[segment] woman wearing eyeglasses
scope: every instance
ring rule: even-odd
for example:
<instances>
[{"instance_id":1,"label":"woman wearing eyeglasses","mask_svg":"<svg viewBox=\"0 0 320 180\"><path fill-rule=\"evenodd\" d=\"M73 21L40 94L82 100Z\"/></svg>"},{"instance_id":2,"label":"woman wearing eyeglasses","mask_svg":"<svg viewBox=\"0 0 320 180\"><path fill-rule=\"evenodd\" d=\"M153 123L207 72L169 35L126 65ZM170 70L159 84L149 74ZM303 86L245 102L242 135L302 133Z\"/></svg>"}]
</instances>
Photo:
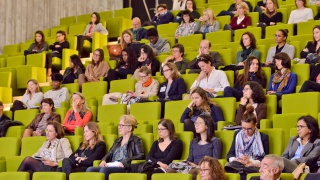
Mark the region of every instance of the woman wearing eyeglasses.
<instances>
[{"instance_id":1,"label":"woman wearing eyeglasses","mask_svg":"<svg viewBox=\"0 0 320 180\"><path fill-rule=\"evenodd\" d=\"M222 166L218 160L218 159L207 156L206 156L199 162L200 170L199 169L201 180L226 180L225 173L225 172Z\"/></svg>"},{"instance_id":2,"label":"woman wearing eyeglasses","mask_svg":"<svg viewBox=\"0 0 320 180\"><path fill-rule=\"evenodd\" d=\"M235 132L233 140L232 145L227 155L227 161L231 162L235 161L240 163L244 166L257 166L257 172L258 172L261 160L263 159L264 155L269 154L269 144L268 135L261 133L257 127L257 120L256 116L253 112L254 110L253 106L247 106L246 111L243 116L241 122L242 129Z\"/></svg>"},{"instance_id":3,"label":"woman wearing eyeglasses","mask_svg":"<svg viewBox=\"0 0 320 180\"><path fill-rule=\"evenodd\" d=\"M94 51L93 54L92 60L90 65L88 65L86 69L85 74L87 81L91 82L95 82L100 81L101 76L102 77L105 78L108 76L108 72L110 69L110 68L107 62L104 61L104 54L103 50L99 48Z\"/></svg>"},{"instance_id":4,"label":"woman wearing eyeglasses","mask_svg":"<svg viewBox=\"0 0 320 180\"><path fill-rule=\"evenodd\" d=\"M299 164L304 163L308 160L312 158L316 157L320 155L320 145L319 132L319 128L317 120L313 118L314 117L307 115L309 116L303 116L298 119L297 126L298 135L296 137L292 137L289 142L283 154L282 155L284 162L284 168L283 172L292 173Z\"/></svg>"},{"instance_id":5,"label":"woman wearing eyeglasses","mask_svg":"<svg viewBox=\"0 0 320 180\"><path fill-rule=\"evenodd\" d=\"M186 109L183 113L180 119L180 123L184 123L184 130L187 131L192 131L196 136L196 128L194 124L199 116L202 114L206 114L210 115L214 125L215 130L216 129L218 120L219 121L223 121L224 119L223 113L221 109L216 103L212 102L211 101L208 97L205 90L200 87L197 87L191 91L191 98L192 100Z\"/></svg>"},{"instance_id":6,"label":"woman wearing eyeglasses","mask_svg":"<svg viewBox=\"0 0 320 180\"><path fill-rule=\"evenodd\" d=\"M130 115L124 115L120 117L120 121L118 125L119 134L123 136L116 139L109 152L103 157L102 161L98 167L90 167L85 171L90 172L101 172L105 174L105 179L108 180L109 174L114 173L123 173L127 171L127 169L131 164L131 160L141 160L145 158L144 149L143 143L140 137L133 135L133 130L137 127L138 123L136 119Z\"/></svg>"},{"instance_id":7,"label":"woman wearing eyeglasses","mask_svg":"<svg viewBox=\"0 0 320 180\"><path fill-rule=\"evenodd\" d=\"M219 159L221 158L222 148L222 143L220 139L216 137L215 138L215 133L214 126L212 118L209 114L201 114L201 115L197 117L196 121L194 123L196 135L195 139L191 141L189 151L189 156L187 160L187 161L189 165L195 167L188 172L192 174L193 180L197 180L197 176L200 172L200 170L197 166L202 158L205 156L213 157L214 158ZM172 168L168 171L169 173L182 172L177 169L173 168Z\"/></svg>"}]
</instances>

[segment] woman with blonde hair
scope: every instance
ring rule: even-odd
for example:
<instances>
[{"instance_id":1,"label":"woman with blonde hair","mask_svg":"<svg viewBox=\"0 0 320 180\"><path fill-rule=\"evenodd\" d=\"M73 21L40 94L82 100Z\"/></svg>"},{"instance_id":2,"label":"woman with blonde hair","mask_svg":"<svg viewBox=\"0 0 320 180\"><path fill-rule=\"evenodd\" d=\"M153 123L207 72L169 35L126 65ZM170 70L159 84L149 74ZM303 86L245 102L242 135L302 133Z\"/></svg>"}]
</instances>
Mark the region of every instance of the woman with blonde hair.
<instances>
[{"instance_id":1,"label":"woman with blonde hair","mask_svg":"<svg viewBox=\"0 0 320 180\"><path fill-rule=\"evenodd\" d=\"M18 110L26 109L37 108L36 104L40 104L40 103L43 98L43 94L40 90L39 85L36 79L29 79L27 83L27 88L26 93L22 96L21 100L16 100L14 101L12 109L13 113L13 115L15 111Z\"/></svg>"},{"instance_id":2,"label":"woman with blonde hair","mask_svg":"<svg viewBox=\"0 0 320 180\"><path fill-rule=\"evenodd\" d=\"M206 156L199 162L200 168L200 172L201 180L226 180L225 176L225 172L222 166L218 160L218 159L207 156Z\"/></svg>"},{"instance_id":3,"label":"woman with blonde hair","mask_svg":"<svg viewBox=\"0 0 320 180\"><path fill-rule=\"evenodd\" d=\"M219 30L220 29L220 25L215 16L211 8L208 8L203 11L203 16L199 18L198 28L195 28L199 30L194 33L196 33L207 34L205 33L215 32Z\"/></svg>"},{"instance_id":4,"label":"woman with blonde hair","mask_svg":"<svg viewBox=\"0 0 320 180\"><path fill-rule=\"evenodd\" d=\"M99 127L96 123L92 122L90 122L84 126L83 140L80 144L77 150L68 157L70 158L64 158L62 164L62 169L61 167L62 172L66 173L67 178L67 180L71 172L85 172L88 167L93 166L93 161L102 159L103 157L106 153L106 145L101 134Z\"/></svg>"},{"instance_id":5,"label":"woman with blonde hair","mask_svg":"<svg viewBox=\"0 0 320 180\"><path fill-rule=\"evenodd\" d=\"M74 133L74 129L77 127L82 127L91 120L92 116L92 114L90 110L87 105L86 100L83 94L79 92L75 92L72 97L72 109L68 110L64 120L63 125L65 129L65 133L71 135L75 134Z\"/></svg>"},{"instance_id":6,"label":"woman with blonde hair","mask_svg":"<svg viewBox=\"0 0 320 180\"><path fill-rule=\"evenodd\" d=\"M123 31L120 39L121 48L124 49L130 46L130 44L134 41L134 37L132 32L128 29L127 29Z\"/></svg>"},{"instance_id":7,"label":"woman with blonde hair","mask_svg":"<svg viewBox=\"0 0 320 180\"><path fill-rule=\"evenodd\" d=\"M230 24L229 24L232 30L242 29L246 28L251 25L251 18L252 17L248 16L249 11L249 7L248 7L247 3L243 2L241 2L237 4L237 10L238 16L233 17L231 20Z\"/></svg>"},{"instance_id":8,"label":"woman with blonde hair","mask_svg":"<svg viewBox=\"0 0 320 180\"><path fill-rule=\"evenodd\" d=\"M138 123L136 119L131 115L124 115L120 117L120 121L118 125L119 133L122 136L115 140L110 150L103 158L99 166L100 167L91 167L87 169L87 172L101 172L105 174L105 179L108 180L109 174L114 173L123 173L127 171L131 164L131 160L142 160L145 158L143 142L142 142L141 138L133 134L134 129L137 127Z\"/></svg>"}]
</instances>

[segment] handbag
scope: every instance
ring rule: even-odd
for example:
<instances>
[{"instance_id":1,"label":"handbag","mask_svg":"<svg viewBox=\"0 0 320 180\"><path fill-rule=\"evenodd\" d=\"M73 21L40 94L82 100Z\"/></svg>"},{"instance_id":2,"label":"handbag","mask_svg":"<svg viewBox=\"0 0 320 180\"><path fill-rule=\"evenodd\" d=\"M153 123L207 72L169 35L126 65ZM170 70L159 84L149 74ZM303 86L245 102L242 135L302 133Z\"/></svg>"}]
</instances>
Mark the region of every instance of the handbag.
<instances>
[{"instance_id":1,"label":"handbag","mask_svg":"<svg viewBox=\"0 0 320 180\"><path fill-rule=\"evenodd\" d=\"M169 168L174 169L178 172L181 173L183 173L188 174L191 169L196 168L193 166L189 165L187 161L181 161L183 162L171 163L169 164Z\"/></svg>"},{"instance_id":2,"label":"handbag","mask_svg":"<svg viewBox=\"0 0 320 180\"><path fill-rule=\"evenodd\" d=\"M254 173L258 173L260 168L256 166L249 166L247 167L241 163L237 161L234 161L226 163L225 167L225 171L228 172L232 173L245 174Z\"/></svg>"},{"instance_id":3,"label":"handbag","mask_svg":"<svg viewBox=\"0 0 320 180\"><path fill-rule=\"evenodd\" d=\"M121 45L119 44L110 44L112 45L107 45L108 50L110 57L112 57L121 56L122 50Z\"/></svg>"},{"instance_id":4,"label":"handbag","mask_svg":"<svg viewBox=\"0 0 320 180\"><path fill-rule=\"evenodd\" d=\"M129 172L134 173L144 173L150 171L152 171L157 166L156 162L153 162L150 160L147 161L135 164L131 164L129 170Z\"/></svg>"},{"instance_id":5,"label":"handbag","mask_svg":"<svg viewBox=\"0 0 320 180\"><path fill-rule=\"evenodd\" d=\"M315 64L318 63L319 59L319 55L315 53L309 53L306 58L305 63L311 64Z\"/></svg>"},{"instance_id":6,"label":"handbag","mask_svg":"<svg viewBox=\"0 0 320 180\"><path fill-rule=\"evenodd\" d=\"M137 102L140 102L141 98L140 97L136 97L128 96L129 95L125 93L121 95L121 99L120 103L122 104L126 104L129 105L133 104Z\"/></svg>"}]
</instances>

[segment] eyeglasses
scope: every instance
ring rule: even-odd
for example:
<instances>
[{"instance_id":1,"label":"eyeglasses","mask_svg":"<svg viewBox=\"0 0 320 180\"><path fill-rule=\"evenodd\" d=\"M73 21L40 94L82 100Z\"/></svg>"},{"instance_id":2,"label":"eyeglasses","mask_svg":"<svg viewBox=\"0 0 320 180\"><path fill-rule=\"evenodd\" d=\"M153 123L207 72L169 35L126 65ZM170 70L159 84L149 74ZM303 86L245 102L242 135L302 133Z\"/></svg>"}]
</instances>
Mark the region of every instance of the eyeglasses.
<instances>
[{"instance_id":1,"label":"eyeglasses","mask_svg":"<svg viewBox=\"0 0 320 180\"><path fill-rule=\"evenodd\" d=\"M140 76L138 77L142 79L148 77L146 76Z\"/></svg>"},{"instance_id":2,"label":"eyeglasses","mask_svg":"<svg viewBox=\"0 0 320 180\"><path fill-rule=\"evenodd\" d=\"M242 130L245 131L249 132L253 131L253 128L246 128L242 127Z\"/></svg>"},{"instance_id":3,"label":"eyeglasses","mask_svg":"<svg viewBox=\"0 0 320 180\"><path fill-rule=\"evenodd\" d=\"M57 35L56 38L62 37L61 36L61 35Z\"/></svg>"},{"instance_id":4,"label":"eyeglasses","mask_svg":"<svg viewBox=\"0 0 320 180\"><path fill-rule=\"evenodd\" d=\"M95 54L92 55L99 56L101 55L99 54L93 53Z\"/></svg>"},{"instance_id":5,"label":"eyeglasses","mask_svg":"<svg viewBox=\"0 0 320 180\"><path fill-rule=\"evenodd\" d=\"M202 122L195 122L194 125L197 126L202 124Z\"/></svg>"},{"instance_id":6,"label":"eyeglasses","mask_svg":"<svg viewBox=\"0 0 320 180\"><path fill-rule=\"evenodd\" d=\"M282 37L282 35L280 35L274 34L274 37Z\"/></svg>"},{"instance_id":7,"label":"eyeglasses","mask_svg":"<svg viewBox=\"0 0 320 180\"><path fill-rule=\"evenodd\" d=\"M167 70L163 70L163 73L170 71L172 69L165 69Z\"/></svg>"},{"instance_id":8,"label":"eyeglasses","mask_svg":"<svg viewBox=\"0 0 320 180\"><path fill-rule=\"evenodd\" d=\"M160 131L163 131L167 129L168 128L159 128L157 129L160 133Z\"/></svg>"},{"instance_id":9,"label":"eyeglasses","mask_svg":"<svg viewBox=\"0 0 320 180\"><path fill-rule=\"evenodd\" d=\"M308 126L298 125L295 127L299 130L300 130L305 127L306 127Z\"/></svg>"},{"instance_id":10,"label":"eyeglasses","mask_svg":"<svg viewBox=\"0 0 320 180\"><path fill-rule=\"evenodd\" d=\"M252 89L251 88L244 88L243 91L247 91Z\"/></svg>"},{"instance_id":11,"label":"eyeglasses","mask_svg":"<svg viewBox=\"0 0 320 180\"><path fill-rule=\"evenodd\" d=\"M200 169L200 172L204 172L209 170L211 169Z\"/></svg>"},{"instance_id":12,"label":"eyeglasses","mask_svg":"<svg viewBox=\"0 0 320 180\"><path fill-rule=\"evenodd\" d=\"M132 126L130 125L118 124L118 128L121 128L127 126Z\"/></svg>"}]
</instances>

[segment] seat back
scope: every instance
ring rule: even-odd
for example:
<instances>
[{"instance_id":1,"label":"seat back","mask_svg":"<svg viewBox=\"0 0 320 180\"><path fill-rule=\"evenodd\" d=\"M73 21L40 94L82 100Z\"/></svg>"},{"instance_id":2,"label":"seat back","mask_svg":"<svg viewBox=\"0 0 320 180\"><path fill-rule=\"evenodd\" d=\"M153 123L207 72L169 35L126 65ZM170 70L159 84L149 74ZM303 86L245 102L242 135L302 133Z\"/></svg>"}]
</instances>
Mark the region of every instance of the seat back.
<instances>
[{"instance_id":1,"label":"seat back","mask_svg":"<svg viewBox=\"0 0 320 180\"><path fill-rule=\"evenodd\" d=\"M11 83L12 77L11 72L0 72L0 87L6 87L10 88L11 87Z\"/></svg>"},{"instance_id":2,"label":"seat back","mask_svg":"<svg viewBox=\"0 0 320 180\"><path fill-rule=\"evenodd\" d=\"M1 172L0 175L0 179L5 180L9 180L7 179L14 180L28 180L30 179L30 175L29 172Z\"/></svg>"},{"instance_id":3,"label":"seat back","mask_svg":"<svg viewBox=\"0 0 320 180\"><path fill-rule=\"evenodd\" d=\"M180 76L183 80L184 78L185 85L186 83L187 91L189 91L192 85L198 76L198 74L183 74Z\"/></svg>"},{"instance_id":4,"label":"seat back","mask_svg":"<svg viewBox=\"0 0 320 180\"><path fill-rule=\"evenodd\" d=\"M296 75L297 73L297 79L298 77L297 84L297 85L301 85L307 80L309 80L310 74L310 65L308 64L295 64L291 66L291 71L295 73Z\"/></svg>"},{"instance_id":5,"label":"seat back","mask_svg":"<svg viewBox=\"0 0 320 180\"><path fill-rule=\"evenodd\" d=\"M273 115L276 114L277 110L277 97L274 95L266 95L266 101L265 103L267 107L267 119L273 119Z\"/></svg>"},{"instance_id":6,"label":"seat back","mask_svg":"<svg viewBox=\"0 0 320 180\"><path fill-rule=\"evenodd\" d=\"M135 103L131 105L130 110L130 114L134 116L140 124L150 122L154 120L160 120L161 106L160 102L149 102L147 103Z\"/></svg>"},{"instance_id":7,"label":"seat back","mask_svg":"<svg viewBox=\"0 0 320 180\"><path fill-rule=\"evenodd\" d=\"M262 133L267 134L269 138L268 137L269 145L269 154L276 154L280 156L281 156L284 150L284 131L282 129L278 128L275 128L271 129L264 129L259 131Z\"/></svg>"},{"instance_id":8,"label":"seat back","mask_svg":"<svg viewBox=\"0 0 320 180\"><path fill-rule=\"evenodd\" d=\"M132 19L132 10L134 10L130 7L126 8L119 9L114 11L114 17L123 17L130 20Z\"/></svg>"},{"instance_id":9,"label":"seat back","mask_svg":"<svg viewBox=\"0 0 320 180\"><path fill-rule=\"evenodd\" d=\"M109 180L123 180L127 179L142 180L147 180L147 175L142 173L113 173L109 175Z\"/></svg>"},{"instance_id":10,"label":"seat back","mask_svg":"<svg viewBox=\"0 0 320 180\"><path fill-rule=\"evenodd\" d=\"M220 55L223 63L224 65L225 66L230 65L235 63L235 58L232 57L232 49L218 49L215 51L219 52Z\"/></svg>"},{"instance_id":11,"label":"seat back","mask_svg":"<svg viewBox=\"0 0 320 180\"><path fill-rule=\"evenodd\" d=\"M251 32L254 36L256 40L259 39L261 39L261 27L251 27L253 28L239 29L235 30L235 33L234 42L240 42L241 38L242 40L242 35L246 32ZM257 13L256 11L255 13Z\"/></svg>"},{"instance_id":12,"label":"seat back","mask_svg":"<svg viewBox=\"0 0 320 180\"><path fill-rule=\"evenodd\" d=\"M64 33L68 34L68 26L64 25L60 26L58 26L51 28L51 32L50 37L54 37L52 38L56 37L56 35L57 31L61 31L59 30L66 32ZM89 22L88 20L87 22Z\"/></svg>"},{"instance_id":13,"label":"seat back","mask_svg":"<svg viewBox=\"0 0 320 180\"><path fill-rule=\"evenodd\" d=\"M236 113L236 98L232 97L227 97L229 98L214 98L210 99L214 102L216 102L221 109L224 115L224 120L227 122L234 122L234 118Z\"/></svg>"},{"instance_id":14,"label":"seat back","mask_svg":"<svg viewBox=\"0 0 320 180\"><path fill-rule=\"evenodd\" d=\"M216 137L220 138L220 139L222 142L222 146L223 148L221 157L222 159L226 159L227 158L227 154L229 151L231 147L233 141L234 133L236 132L232 131L216 131L215 133Z\"/></svg>"},{"instance_id":15,"label":"seat back","mask_svg":"<svg viewBox=\"0 0 320 180\"><path fill-rule=\"evenodd\" d=\"M106 28L108 31L108 38L111 38L120 37L122 33L122 31L126 29L126 22L124 18L122 17L113 17L115 18L110 18L106 19Z\"/></svg>"},{"instance_id":16,"label":"seat back","mask_svg":"<svg viewBox=\"0 0 320 180\"><path fill-rule=\"evenodd\" d=\"M68 17L60 18L60 25L65 25L69 26L71 24L76 23L76 16L70 16Z\"/></svg>"},{"instance_id":17,"label":"seat back","mask_svg":"<svg viewBox=\"0 0 320 180\"><path fill-rule=\"evenodd\" d=\"M105 176L104 173L94 172L78 172L76 173L71 173L69 177L69 180L85 180L89 179L96 180L105 180Z\"/></svg>"},{"instance_id":18,"label":"seat back","mask_svg":"<svg viewBox=\"0 0 320 180\"><path fill-rule=\"evenodd\" d=\"M108 152L114 143L117 138L117 135L113 134L104 134L103 137L107 147L107 152Z\"/></svg>"},{"instance_id":19,"label":"seat back","mask_svg":"<svg viewBox=\"0 0 320 180\"><path fill-rule=\"evenodd\" d=\"M100 82L91 82L83 83L82 86L82 92L84 96L88 99L88 98L92 98L92 97L96 98L100 96L102 96L107 93L107 82L103 81L98 81Z\"/></svg>"},{"instance_id":20,"label":"seat back","mask_svg":"<svg viewBox=\"0 0 320 180\"><path fill-rule=\"evenodd\" d=\"M12 67L21 66L25 65L25 57L24 55L21 55L17 56L7 57L6 66L7 67Z\"/></svg>"},{"instance_id":21,"label":"seat back","mask_svg":"<svg viewBox=\"0 0 320 180\"><path fill-rule=\"evenodd\" d=\"M35 54L31 54L27 55L27 61L26 65L32 66L35 67L40 67L44 68L46 63L46 54L44 53L39 53Z\"/></svg>"},{"instance_id":22,"label":"seat back","mask_svg":"<svg viewBox=\"0 0 320 180\"><path fill-rule=\"evenodd\" d=\"M107 11L99 12L99 14L101 18L101 19L105 20L109 18L113 18L113 15L115 13L111 10Z\"/></svg>"},{"instance_id":23,"label":"seat back","mask_svg":"<svg viewBox=\"0 0 320 180\"><path fill-rule=\"evenodd\" d=\"M117 125L119 121L121 116L127 113L127 108L126 104L116 104L112 105L108 105L98 106L98 119L97 119L99 123L106 123L110 125Z\"/></svg>"},{"instance_id":24,"label":"seat back","mask_svg":"<svg viewBox=\"0 0 320 180\"><path fill-rule=\"evenodd\" d=\"M75 152L78 148L83 139L82 140L82 136L76 135L74 136L66 136L67 140L68 139L71 146L72 152Z\"/></svg>"},{"instance_id":25,"label":"seat back","mask_svg":"<svg viewBox=\"0 0 320 180\"><path fill-rule=\"evenodd\" d=\"M20 147L20 138L16 137L2 137L4 138L0 138L0 144L7 147L5 148L0 148L0 157L3 156L17 156L19 155Z\"/></svg>"},{"instance_id":26,"label":"seat back","mask_svg":"<svg viewBox=\"0 0 320 180\"><path fill-rule=\"evenodd\" d=\"M172 179L177 180L192 180L192 175L190 174L174 173L156 173L158 174L153 174L151 180L162 180L167 179L174 180Z\"/></svg>"},{"instance_id":27,"label":"seat back","mask_svg":"<svg viewBox=\"0 0 320 180\"><path fill-rule=\"evenodd\" d=\"M151 148L153 143L154 143L154 135L151 133L141 133L136 135L138 136L142 139L144 147L144 152L146 158Z\"/></svg>"},{"instance_id":28,"label":"seat back","mask_svg":"<svg viewBox=\"0 0 320 180\"><path fill-rule=\"evenodd\" d=\"M26 110L16 110L14 114L14 120L16 121L20 121L24 126L28 126L36 116L38 114L38 110L36 109L30 109Z\"/></svg>"},{"instance_id":29,"label":"seat back","mask_svg":"<svg viewBox=\"0 0 320 180\"><path fill-rule=\"evenodd\" d=\"M111 81L110 86L110 93L115 92L120 92L124 93L128 90L130 90L134 92L135 90L135 86L136 80L132 78L128 79L115 80Z\"/></svg>"},{"instance_id":30,"label":"seat back","mask_svg":"<svg viewBox=\"0 0 320 180\"><path fill-rule=\"evenodd\" d=\"M157 27L158 34L162 37L175 37L175 32L179 25L178 23L169 23L167 24L159 24Z\"/></svg>"},{"instance_id":31,"label":"seat back","mask_svg":"<svg viewBox=\"0 0 320 180\"><path fill-rule=\"evenodd\" d=\"M211 43L215 44L218 44L224 42L231 42L231 31L215 31L217 32L213 32L205 34L207 41L208 39ZM220 24L221 26L221 23Z\"/></svg>"},{"instance_id":32,"label":"seat back","mask_svg":"<svg viewBox=\"0 0 320 180\"><path fill-rule=\"evenodd\" d=\"M164 117L173 121L175 125L176 126L179 122L180 124L180 119L184 111L190 103L192 101L188 100L181 100L179 101L169 101L165 103L165 113Z\"/></svg>"},{"instance_id":33,"label":"seat back","mask_svg":"<svg viewBox=\"0 0 320 180\"><path fill-rule=\"evenodd\" d=\"M33 180L44 180L42 179L51 180L65 180L66 178L66 174L63 172L35 172L32 177Z\"/></svg>"},{"instance_id":34,"label":"seat back","mask_svg":"<svg viewBox=\"0 0 320 180\"><path fill-rule=\"evenodd\" d=\"M190 142L193 140L194 136L193 132L187 131L183 131L185 132L177 132L176 134L179 140L180 139L182 141L183 147L181 159L183 159L184 160L188 158L189 152Z\"/></svg>"},{"instance_id":35,"label":"seat back","mask_svg":"<svg viewBox=\"0 0 320 180\"><path fill-rule=\"evenodd\" d=\"M35 136L33 137L25 137L22 139L21 152L20 156L24 157L26 156L30 156L37 152L38 150L46 140L46 137L42 136Z\"/></svg>"},{"instance_id":36,"label":"seat back","mask_svg":"<svg viewBox=\"0 0 320 180\"><path fill-rule=\"evenodd\" d=\"M189 47L196 51L197 50L199 49L199 45L202 40L203 37L202 34L191 34L193 35L186 36L182 36L178 38L178 43L182 44L185 48L188 47Z\"/></svg>"},{"instance_id":37,"label":"seat back","mask_svg":"<svg viewBox=\"0 0 320 180\"><path fill-rule=\"evenodd\" d=\"M78 24L74 24L69 26L69 35L80 35L84 33L86 25L85 23L82 23Z\"/></svg>"},{"instance_id":38,"label":"seat back","mask_svg":"<svg viewBox=\"0 0 320 180\"><path fill-rule=\"evenodd\" d=\"M19 53L20 51L20 44L10 44L12 45L7 45L3 46L3 52L4 56L6 54L10 54Z\"/></svg>"}]
</instances>

